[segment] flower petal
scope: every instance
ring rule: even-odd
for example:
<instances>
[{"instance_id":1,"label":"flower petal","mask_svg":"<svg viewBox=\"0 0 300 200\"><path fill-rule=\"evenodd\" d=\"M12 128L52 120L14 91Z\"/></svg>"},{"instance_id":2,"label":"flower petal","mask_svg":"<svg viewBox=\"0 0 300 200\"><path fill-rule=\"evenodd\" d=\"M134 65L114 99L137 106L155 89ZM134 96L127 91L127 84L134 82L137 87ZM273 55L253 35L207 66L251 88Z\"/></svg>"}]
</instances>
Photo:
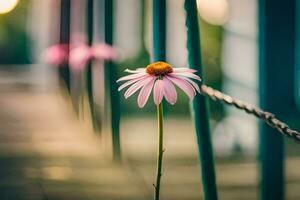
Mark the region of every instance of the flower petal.
<instances>
[{"instance_id":1,"label":"flower petal","mask_svg":"<svg viewBox=\"0 0 300 200\"><path fill-rule=\"evenodd\" d=\"M81 45L75 48L70 51L70 60L69 58L70 65L73 69L80 70L84 68L91 57L91 49L86 45Z\"/></svg>"},{"instance_id":2,"label":"flower petal","mask_svg":"<svg viewBox=\"0 0 300 200\"><path fill-rule=\"evenodd\" d=\"M155 77L152 77L152 80L148 82L148 83L143 86L139 94L137 101L138 101L138 105L140 108L144 107L151 93L154 83L156 79Z\"/></svg>"},{"instance_id":3,"label":"flower petal","mask_svg":"<svg viewBox=\"0 0 300 200\"><path fill-rule=\"evenodd\" d=\"M130 73L134 73L132 74L143 72L145 72L145 68L138 68L135 70L126 69L125 72Z\"/></svg>"},{"instance_id":4,"label":"flower petal","mask_svg":"<svg viewBox=\"0 0 300 200\"><path fill-rule=\"evenodd\" d=\"M164 82L161 80L157 80L155 83L154 87L153 92L154 103L157 105L159 105L161 102L163 98L164 90Z\"/></svg>"},{"instance_id":5,"label":"flower petal","mask_svg":"<svg viewBox=\"0 0 300 200\"><path fill-rule=\"evenodd\" d=\"M199 81L201 81L201 78L198 76L190 72L172 72L174 73L170 73L170 75L174 74L174 75L186 77L198 80Z\"/></svg>"},{"instance_id":6,"label":"flower petal","mask_svg":"<svg viewBox=\"0 0 300 200\"><path fill-rule=\"evenodd\" d=\"M95 44L97 45L93 45L91 49L93 54L94 58L101 61L102 60L112 60L116 58L117 57L117 53L115 49L111 46L106 44Z\"/></svg>"},{"instance_id":7,"label":"flower petal","mask_svg":"<svg viewBox=\"0 0 300 200\"><path fill-rule=\"evenodd\" d=\"M129 80L141 77L147 74L145 72L141 72L139 73L133 74L125 76L117 80L117 82Z\"/></svg>"},{"instance_id":8,"label":"flower petal","mask_svg":"<svg viewBox=\"0 0 300 200\"><path fill-rule=\"evenodd\" d=\"M190 72L193 73L198 71L193 69L187 68L173 68L173 71L176 72Z\"/></svg>"},{"instance_id":9,"label":"flower petal","mask_svg":"<svg viewBox=\"0 0 300 200\"><path fill-rule=\"evenodd\" d=\"M146 84L150 81L151 81L153 77L151 76L149 76L135 83L129 87L127 91L126 91L124 95L126 99L136 92L137 91Z\"/></svg>"},{"instance_id":10,"label":"flower petal","mask_svg":"<svg viewBox=\"0 0 300 200\"><path fill-rule=\"evenodd\" d=\"M173 84L169 79L165 78L163 79L164 85L164 95L167 101L172 105L174 105L176 103L177 99L177 93L175 88Z\"/></svg>"},{"instance_id":11,"label":"flower petal","mask_svg":"<svg viewBox=\"0 0 300 200\"><path fill-rule=\"evenodd\" d=\"M118 90L119 91L132 84L140 80L144 79L147 75L145 75L143 76L138 78L132 79L126 82L119 87Z\"/></svg>"},{"instance_id":12,"label":"flower petal","mask_svg":"<svg viewBox=\"0 0 300 200\"><path fill-rule=\"evenodd\" d=\"M168 75L164 77L168 78L170 80L186 93L190 99L191 100L196 95L195 90L192 85L185 80L180 78L174 77Z\"/></svg>"},{"instance_id":13,"label":"flower petal","mask_svg":"<svg viewBox=\"0 0 300 200\"><path fill-rule=\"evenodd\" d=\"M46 50L44 53L44 58L47 63L56 66L58 66L67 62L68 58L68 53L69 49L68 45L64 44L56 44L46 49Z\"/></svg>"},{"instance_id":14,"label":"flower petal","mask_svg":"<svg viewBox=\"0 0 300 200\"><path fill-rule=\"evenodd\" d=\"M171 75L171 76L186 80L187 81L196 89L196 91L200 93L201 92L199 87L197 83L196 83L192 80L186 77L182 77L174 75Z\"/></svg>"}]
</instances>

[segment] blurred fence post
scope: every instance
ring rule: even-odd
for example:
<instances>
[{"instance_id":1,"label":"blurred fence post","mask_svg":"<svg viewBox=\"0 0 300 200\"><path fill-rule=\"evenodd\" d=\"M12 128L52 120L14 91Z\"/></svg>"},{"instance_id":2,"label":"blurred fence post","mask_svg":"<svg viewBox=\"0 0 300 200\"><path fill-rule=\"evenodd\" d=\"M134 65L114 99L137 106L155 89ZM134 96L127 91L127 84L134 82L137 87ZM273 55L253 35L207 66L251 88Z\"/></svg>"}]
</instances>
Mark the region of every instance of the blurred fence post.
<instances>
[{"instance_id":1,"label":"blurred fence post","mask_svg":"<svg viewBox=\"0 0 300 200\"><path fill-rule=\"evenodd\" d=\"M261 108L269 110L280 116L285 120L295 113L294 82L295 47L295 0L291 0L283 2L280 0L262 0L258 2L259 8L259 75L260 83L259 87ZM266 124L261 124L260 129L260 141L261 177L261 199L265 200L269 200L273 199L280 200L284 199L284 149L284 141L282 136L273 129L269 128Z\"/></svg>"},{"instance_id":2,"label":"blurred fence post","mask_svg":"<svg viewBox=\"0 0 300 200\"><path fill-rule=\"evenodd\" d=\"M109 100L110 98L110 103L109 107L111 110L111 125L112 135L113 155L113 159L117 162L121 160L121 155L120 132L120 105L118 87L116 82L118 78L118 72L116 68L116 67L112 61L109 61L105 62L105 79L109 89L110 95ZM104 35L106 44L113 45L113 35L114 17L113 19L114 11L113 0L105 0L105 20L104 24L105 28L105 33Z\"/></svg>"},{"instance_id":3,"label":"blurred fence post","mask_svg":"<svg viewBox=\"0 0 300 200\"><path fill-rule=\"evenodd\" d=\"M61 0L61 7L60 26L60 44L66 44L68 45L70 41L70 0ZM70 72L68 64L65 64L58 69L60 77L66 86L69 92L70 92Z\"/></svg>"},{"instance_id":4,"label":"blurred fence post","mask_svg":"<svg viewBox=\"0 0 300 200\"><path fill-rule=\"evenodd\" d=\"M295 18L296 22L296 33L295 37L296 52L295 57L296 55L295 62L296 62L295 65L296 74L295 75L296 80L295 81L295 88L296 102L298 110L300 109L300 2L298 1L296 1L296 14Z\"/></svg>"},{"instance_id":5,"label":"blurred fence post","mask_svg":"<svg viewBox=\"0 0 300 200\"><path fill-rule=\"evenodd\" d=\"M146 0L141 0L140 5L141 13L140 28L141 26L140 32L141 48L141 52L147 52L147 50L145 44L145 24L147 23L146 20L146 13L147 9L146 4Z\"/></svg>"},{"instance_id":6,"label":"blurred fence post","mask_svg":"<svg viewBox=\"0 0 300 200\"><path fill-rule=\"evenodd\" d=\"M217 194L215 172L213 154L211 140L209 120L208 103L207 98L201 95L197 95L193 101L193 114L196 132L198 148L198 152L201 166L201 172L203 188L204 196L204 200L214 200L218 199ZM198 75L203 78L202 70L202 66L201 51L199 30L198 15L197 9L196 0L185 0L186 21L187 33L187 43L188 53L189 67L197 70Z\"/></svg>"},{"instance_id":7,"label":"blurred fence post","mask_svg":"<svg viewBox=\"0 0 300 200\"><path fill-rule=\"evenodd\" d=\"M94 98L93 91L93 77L92 72L93 74L92 66L92 62L88 62L87 66L86 77L86 85L89 103L91 117L94 130L97 127L95 123L96 123L95 114ZM87 42L89 46L92 46L93 42L93 26L94 8L93 10L94 4L94 0L89 0L87 1L86 18L86 26L87 38Z\"/></svg>"},{"instance_id":8,"label":"blurred fence post","mask_svg":"<svg viewBox=\"0 0 300 200\"><path fill-rule=\"evenodd\" d=\"M153 50L153 61L165 61L166 59L166 0L153 0Z\"/></svg>"},{"instance_id":9,"label":"blurred fence post","mask_svg":"<svg viewBox=\"0 0 300 200\"><path fill-rule=\"evenodd\" d=\"M149 63L150 56L146 46L145 43L145 34L147 21L146 17L147 13L147 5L146 0L141 0L140 5L141 13L141 17L139 26L141 27L140 30L140 39L141 43L140 50L138 58L142 61L144 65L148 63Z\"/></svg>"},{"instance_id":10,"label":"blurred fence post","mask_svg":"<svg viewBox=\"0 0 300 200\"><path fill-rule=\"evenodd\" d=\"M152 15L153 29L153 53L152 60L153 62L162 61L166 61L166 8L167 10L166 0L153 0L153 11ZM164 116L168 115L167 105L165 100L163 100L163 110Z\"/></svg>"}]
</instances>

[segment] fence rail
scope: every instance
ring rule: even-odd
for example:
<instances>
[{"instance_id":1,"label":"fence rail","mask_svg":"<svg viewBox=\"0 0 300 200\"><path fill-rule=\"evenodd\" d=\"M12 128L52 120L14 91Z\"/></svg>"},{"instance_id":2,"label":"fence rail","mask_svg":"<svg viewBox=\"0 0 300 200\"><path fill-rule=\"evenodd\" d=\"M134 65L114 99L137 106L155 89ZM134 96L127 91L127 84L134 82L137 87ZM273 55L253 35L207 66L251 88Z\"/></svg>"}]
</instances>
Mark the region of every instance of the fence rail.
<instances>
[{"instance_id":1,"label":"fence rail","mask_svg":"<svg viewBox=\"0 0 300 200\"><path fill-rule=\"evenodd\" d=\"M255 106L232 97L217 90L213 89L213 88L203 84L201 87L201 91L203 95L207 96L211 99L216 101L220 101L237 108L245 111L246 113L251 114L261 119L271 127L283 134L283 135L292 139L298 143L300 143L300 133L297 131L290 128L287 124L276 118L274 114L269 112L264 111Z\"/></svg>"}]
</instances>

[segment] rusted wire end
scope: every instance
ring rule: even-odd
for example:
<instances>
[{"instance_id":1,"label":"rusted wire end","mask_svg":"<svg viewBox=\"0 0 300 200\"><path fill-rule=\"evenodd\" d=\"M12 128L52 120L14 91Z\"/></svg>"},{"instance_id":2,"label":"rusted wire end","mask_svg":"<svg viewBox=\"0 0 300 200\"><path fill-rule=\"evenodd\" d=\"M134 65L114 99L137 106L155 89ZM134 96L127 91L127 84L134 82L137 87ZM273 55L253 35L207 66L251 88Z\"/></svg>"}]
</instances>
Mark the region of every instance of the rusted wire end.
<instances>
[{"instance_id":1,"label":"rusted wire end","mask_svg":"<svg viewBox=\"0 0 300 200\"><path fill-rule=\"evenodd\" d=\"M232 106L236 107L237 109L244 110L246 113L251 114L261 119L267 124L278 131L283 135L294 140L295 142L300 143L300 134L297 130L292 130L288 125L276 118L274 114L269 112L264 111L252 105L230 96L212 88L204 84L201 87L201 94L206 96L210 98L215 101L219 101Z\"/></svg>"}]
</instances>

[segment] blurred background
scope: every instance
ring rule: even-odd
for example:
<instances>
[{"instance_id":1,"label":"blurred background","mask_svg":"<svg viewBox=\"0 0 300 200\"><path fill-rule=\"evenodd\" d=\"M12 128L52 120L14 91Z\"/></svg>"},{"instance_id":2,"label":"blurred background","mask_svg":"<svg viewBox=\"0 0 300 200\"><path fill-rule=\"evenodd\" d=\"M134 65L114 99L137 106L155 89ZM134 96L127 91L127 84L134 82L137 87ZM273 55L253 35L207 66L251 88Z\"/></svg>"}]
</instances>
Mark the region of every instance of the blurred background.
<instances>
[{"instance_id":1,"label":"blurred background","mask_svg":"<svg viewBox=\"0 0 300 200\"><path fill-rule=\"evenodd\" d=\"M62 81L66 71L44 64L43 53L48 47L62 41L64 17L63 10L70 13L70 44L88 40L87 31L87 0L71 0L69 6L63 9L61 0L0 0L0 145L0 199L32 199L151 199L155 172L156 144L156 120L155 107L152 101L148 102L144 109L139 109L136 103L136 95L126 100L120 95L121 112L120 137L122 156L122 165L114 164L111 160L113 149L113 137L111 127L109 99L107 92L107 84L103 63L93 63L92 77L93 91L93 102L96 113L92 120L83 77L85 72L68 71L69 83ZM232 96L246 101L254 105L260 105L260 95L265 96L259 89L259 83L266 81L259 74L259 33L258 2L249 0L197 0L200 23L200 31L205 83ZM218 188L220 199L259 199L259 122L252 116L218 102L210 101L210 118ZM162 192L163 199L202 199L201 181L193 121L190 114L190 103L184 93L179 92L178 102L173 106L167 106L165 124L165 156ZM117 77L123 76L126 68L144 67L152 61L152 8L150 0L114 0L114 46L119 54L119 58L115 63ZM167 0L166 31L167 61L174 67L188 67L186 43L184 0ZM285 48L286 42L274 40L280 46L283 42L282 50L293 56L293 65L281 67L292 70L291 74L278 74L286 79L291 88L274 84L273 93L275 97L283 99L280 109L275 109L276 114L294 128L300 128L298 106L299 84L298 80L299 70L296 66L298 51L294 52L298 41L295 33L291 48ZM300 151L297 144L284 139L286 160L285 172L286 182L286 199L299 199L300 173L297 167L300 163ZM104 0L94 0L93 44L104 42ZM286 96L275 96L278 90L286 90L292 97L292 101ZM275 72L269 74L267 81L281 82L282 80L272 80L279 75ZM297 31L295 20L285 25L292 28L285 31ZM284 16L293 16L294 20L297 13L286 13L282 10ZM279 19L279 25L287 22Z\"/></svg>"}]
</instances>

